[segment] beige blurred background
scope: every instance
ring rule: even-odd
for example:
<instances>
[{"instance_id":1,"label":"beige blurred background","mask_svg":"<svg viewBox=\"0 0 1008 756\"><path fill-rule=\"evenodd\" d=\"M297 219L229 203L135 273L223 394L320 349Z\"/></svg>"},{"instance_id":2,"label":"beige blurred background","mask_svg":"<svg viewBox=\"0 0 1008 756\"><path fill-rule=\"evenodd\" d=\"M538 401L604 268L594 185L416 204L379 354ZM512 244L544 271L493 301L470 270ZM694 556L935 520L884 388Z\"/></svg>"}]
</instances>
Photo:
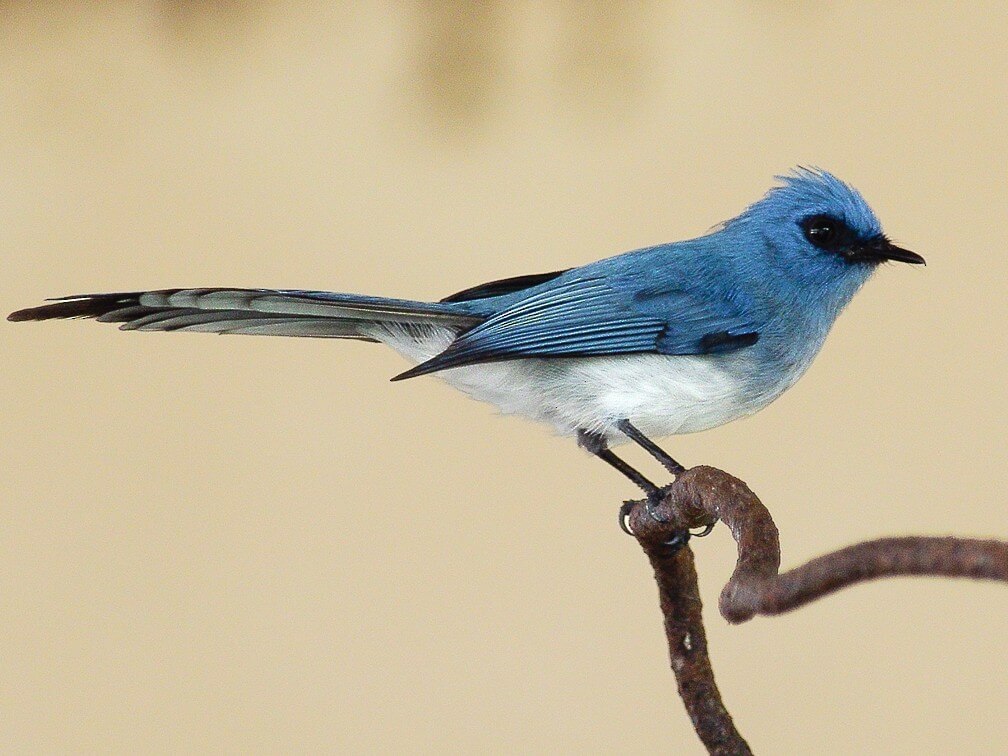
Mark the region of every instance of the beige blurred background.
<instances>
[{"instance_id":1,"label":"beige blurred background","mask_svg":"<svg viewBox=\"0 0 1008 756\"><path fill-rule=\"evenodd\" d=\"M717 464L747 480L777 516L786 567L855 540L896 533L1008 535L1005 384L1008 14L1004 3L792 3L751 0L725 3L316 3L3 3L0 7L0 231L3 312L66 293L198 285L307 287L433 298L491 278L571 266L635 247L699 234L764 193L773 175L799 163L823 165L860 187L897 241L927 256L927 269L884 268L845 313L809 375L756 419L665 443L684 462ZM126 334L88 323L3 324L0 747L5 751L700 752L669 673L654 585L639 547L617 530L615 510L633 490L613 472L546 430L468 401L433 379L387 384L403 363L374 345L313 340ZM716 598L735 561L730 535L722 528L696 546L717 679L741 729L759 753L996 753L1008 749L1008 590L990 585L905 579L859 587L784 617L730 627L716 613Z\"/></svg>"}]
</instances>

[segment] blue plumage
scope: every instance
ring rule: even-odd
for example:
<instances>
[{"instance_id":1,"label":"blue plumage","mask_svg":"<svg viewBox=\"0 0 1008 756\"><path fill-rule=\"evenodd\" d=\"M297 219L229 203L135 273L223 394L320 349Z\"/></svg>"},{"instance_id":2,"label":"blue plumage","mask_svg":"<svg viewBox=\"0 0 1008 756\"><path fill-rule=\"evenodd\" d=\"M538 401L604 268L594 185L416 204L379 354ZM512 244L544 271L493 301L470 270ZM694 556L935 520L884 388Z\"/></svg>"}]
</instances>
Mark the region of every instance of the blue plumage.
<instances>
[{"instance_id":1,"label":"blue plumage","mask_svg":"<svg viewBox=\"0 0 1008 756\"><path fill-rule=\"evenodd\" d=\"M838 314L882 261L923 262L922 257L890 244L870 207L856 190L825 171L799 169L735 218L701 238L637 250L569 270L504 279L464 290L435 303L314 291L253 289L181 289L75 296L10 315L12 321L86 316L119 323L126 329L353 338L385 342L417 364L396 379L437 372L456 387L499 408L551 424L562 433L576 434L581 443L653 493L654 485L613 456L606 446L615 441L705 429L760 410L795 382L813 360ZM675 464L667 455L656 454L672 470Z\"/></svg>"}]
</instances>

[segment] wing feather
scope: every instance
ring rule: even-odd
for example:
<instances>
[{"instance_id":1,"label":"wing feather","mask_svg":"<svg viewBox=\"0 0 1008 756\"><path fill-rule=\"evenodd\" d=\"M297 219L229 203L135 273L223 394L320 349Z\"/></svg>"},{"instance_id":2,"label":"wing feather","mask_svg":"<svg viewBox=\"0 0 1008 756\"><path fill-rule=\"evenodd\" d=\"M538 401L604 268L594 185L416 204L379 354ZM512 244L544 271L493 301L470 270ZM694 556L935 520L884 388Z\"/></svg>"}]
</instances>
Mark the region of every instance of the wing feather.
<instances>
[{"instance_id":1,"label":"wing feather","mask_svg":"<svg viewBox=\"0 0 1008 756\"><path fill-rule=\"evenodd\" d=\"M536 357L582 357L644 353L675 355L707 355L722 354L752 346L759 338L745 298L716 284L700 287L682 279L673 287L665 285L659 290L641 289L639 270L625 275L587 275L557 280L549 287L538 290L462 333L443 352L392 379L399 380L451 368L491 361Z\"/></svg>"},{"instance_id":2,"label":"wing feather","mask_svg":"<svg viewBox=\"0 0 1008 756\"><path fill-rule=\"evenodd\" d=\"M484 362L527 357L580 356L633 353L653 351L667 324L662 319L627 311L616 293L600 279L575 279L532 295L463 333L443 352L394 378L398 380L459 366Z\"/></svg>"}]
</instances>

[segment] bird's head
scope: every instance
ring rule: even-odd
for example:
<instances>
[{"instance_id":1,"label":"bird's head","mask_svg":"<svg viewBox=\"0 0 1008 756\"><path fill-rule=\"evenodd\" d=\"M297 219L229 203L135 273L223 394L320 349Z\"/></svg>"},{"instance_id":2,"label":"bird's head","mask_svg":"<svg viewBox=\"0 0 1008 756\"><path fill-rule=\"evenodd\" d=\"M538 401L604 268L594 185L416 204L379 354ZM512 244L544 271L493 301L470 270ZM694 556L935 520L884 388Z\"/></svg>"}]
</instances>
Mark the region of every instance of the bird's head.
<instances>
[{"instance_id":1,"label":"bird's head","mask_svg":"<svg viewBox=\"0 0 1008 756\"><path fill-rule=\"evenodd\" d=\"M789 175L778 177L780 184L728 225L744 228L747 234L757 233L765 241L771 264L793 279L826 285L840 285L844 288L858 287L881 262L892 261L919 264L926 262L921 256L892 244L884 234L878 219L857 190L825 171L800 168Z\"/></svg>"}]
</instances>

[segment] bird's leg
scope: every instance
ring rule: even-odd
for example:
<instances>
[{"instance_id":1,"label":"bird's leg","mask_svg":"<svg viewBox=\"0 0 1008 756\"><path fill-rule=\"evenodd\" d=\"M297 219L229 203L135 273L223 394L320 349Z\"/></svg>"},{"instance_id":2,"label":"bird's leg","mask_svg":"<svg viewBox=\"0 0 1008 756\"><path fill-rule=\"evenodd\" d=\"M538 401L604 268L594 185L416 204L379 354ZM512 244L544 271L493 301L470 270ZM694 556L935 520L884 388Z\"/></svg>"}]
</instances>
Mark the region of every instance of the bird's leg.
<instances>
[{"instance_id":1,"label":"bird's leg","mask_svg":"<svg viewBox=\"0 0 1008 756\"><path fill-rule=\"evenodd\" d=\"M592 454L601 459L621 473L644 491L648 498L659 497L661 492L659 487L648 479L642 473L611 451L602 435L579 429L577 436L578 444Z\"/></svg>"},{"instance_id":2,"label":"bird's leg","mask_svg":"<svg viewBox=\"0 0 1008 756\"><path fill-rule=\"evenodd\" d=\"M607 463L641 488L646 493L646 510L653 519L659 522L668 521L655 508L663 494L661 489L633 467L609 449L603 436L599 434L579 429L577 437L580 446ZM626 524L626 518L632 505L629 501L621 507L619 514L620 528L629 534L633 535ZM683 537L677 536L670 545L678 545L685 542L689 537L688 530Z\"/></svg>"},{"instance_id":3,"label":"bird's leg","mask_svg":"<svg viewBox=\"0 0 1008 756\"><path fill-rule=\"evenodd\" d=\"M617 422L616 427L625 435L644 449L663 465L672 475L678 475L685 471L685 468L639 430L627 418Z\"/></svg>"},{"instance_id":4,"label":"bird's leg","mask_svg":"<svg viewBox=\"0 0 1008 756\"><path fill-rule=\"evenodd\" d=\"M616 426L625 435L644 449L656 459L671 473L677 476L685 471L685 468L646 436L626 418L617 422ZM704 537L712 531L714 525L713 523L706 526L703 531L693 535L697 537ZM654 513L649 509L649 513L654 517ZM687 537L690 535L687 530ZM650 498L648 504L650 505Z\"/></svg>"}]
</instances>

